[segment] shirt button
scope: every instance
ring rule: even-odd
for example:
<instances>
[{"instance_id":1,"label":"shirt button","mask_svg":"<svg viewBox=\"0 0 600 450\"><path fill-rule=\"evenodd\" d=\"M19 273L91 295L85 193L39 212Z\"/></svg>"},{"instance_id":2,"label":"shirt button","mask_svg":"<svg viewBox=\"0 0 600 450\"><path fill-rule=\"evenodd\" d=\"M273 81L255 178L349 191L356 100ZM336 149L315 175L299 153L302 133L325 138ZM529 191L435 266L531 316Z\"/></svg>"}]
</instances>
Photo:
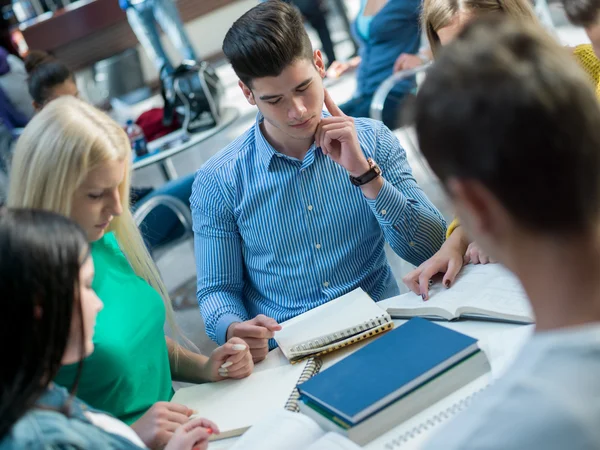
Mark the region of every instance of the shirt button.
<instances>
[{"instance_id":1,"label":"shirt button","mask_svg":"<svg viewBox=\"0 0 600 450\"><path fill-rule=\"evenodd\" d=\"M409 244L409 246L414 247L416 245L414 241L410 241Z\"/></svg>"},{"instance_id":2,"label":"shirt button","mask_svg":"<svg viewBox=\"0 0 600 450\"><path fill-rule=\"evenodd\" d=\"M318 243L314 246L318 249L322 248L321 247L321 244Z\"/></svg>"},{"instance_id":3,"label":"shirt button","mask_svg":"<svg viewBox=\"0 0 600 450\"><path fill-rule=\"evenodd\" d=\"M330 283L327 281L326 280L323 284L324 287L328 287Z\"/></svg>"},{"instance_id":4,"label":"shirt button","mask_svg":"<svg viewBox=\"0 0 600 450\"><path fill-rule=\"evenodd\" d=\"M308 205L308 210L311 211L313 210L313 206L312 205Z\"/></svg>"},{"instance_id":5,"label":"shirt button","mask_svg":"<svg viewBox=\"0 0 600 450\"><path fill-rule=\"evenodd\" d=\"M385 210L381 210L381 213L382 215L386 215L387 213L388 212L384 209Z\"/></svg>"}]
</instances>

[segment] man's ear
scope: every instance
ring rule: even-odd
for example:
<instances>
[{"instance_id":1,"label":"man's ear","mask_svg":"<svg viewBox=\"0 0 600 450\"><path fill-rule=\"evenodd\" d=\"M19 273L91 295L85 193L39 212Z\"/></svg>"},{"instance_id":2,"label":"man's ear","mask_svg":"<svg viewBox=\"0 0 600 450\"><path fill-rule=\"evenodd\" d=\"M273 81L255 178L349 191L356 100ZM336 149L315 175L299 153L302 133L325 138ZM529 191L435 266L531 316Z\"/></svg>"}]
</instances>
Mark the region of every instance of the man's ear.
<instances>
[{"instance_id":1,"label":"man's ear","mask_svg":"<svg viewBox=\"0 0 600 450\"><path fill-rule=\"evenodd\" d=\"M318 50L314 50L313 55L313 62L315 66L321 77L323 79L326 75L326 71L321 51L317 49Z\"/></svg>"},{"instance_id":2,"label":"man's ear","mask_svg":"<svg viewBox=\"0 0 600 450\"><path fill-rule=\"evenodd\" d=\"M252 90L247 86L240 80L238 83L244 95L247 100L251 105L256 106L256 104Z\"/></svg>"},{"instance_id":3,"label":"man's ear","mask_svg":"<svg viewBox=\"0 0 600 450\"><path fill-rule=\"evenodd\" d=\"M473 233L479 236L486 235L494 233L494 229L500 221L499 213L503 209L496 199L487 188L478 181L453 178L446 183L448 191L458 213L461 217L461 221L466 223Z\"/></svg>"}]
</instances>

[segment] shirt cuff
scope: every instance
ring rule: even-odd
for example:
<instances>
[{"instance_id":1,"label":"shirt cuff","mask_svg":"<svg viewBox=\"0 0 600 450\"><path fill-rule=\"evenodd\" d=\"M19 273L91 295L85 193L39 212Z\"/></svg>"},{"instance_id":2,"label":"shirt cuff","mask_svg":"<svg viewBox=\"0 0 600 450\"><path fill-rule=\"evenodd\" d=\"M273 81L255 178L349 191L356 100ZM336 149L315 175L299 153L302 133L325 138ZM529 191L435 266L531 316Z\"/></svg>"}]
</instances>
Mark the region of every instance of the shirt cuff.
<instances>
[{"instance_id":1,"label":"shirt cuff","mask_svg":"<svg viewBox=\"0 0 600 450\"><path fill-rule=\"evenodd\" d=\"M218 346L224 345L227 341L227 331L230 325L235 322L244 322L241 318L235 314L227 313L220 317L218 321L217 321L215 334L216 336Z\"/></svg>"},{"instance_id":2,"label":"shirt cuff","mask_svg":"<svg viewBox=\"0 0 600 450\"><path fill-rule=\"evenodd\" d=\"M379 222L383 225L392 226L398 224L402 218L407 202L406 197L388 181L384 179L384 183L375 200L366 199L369 206Z\"/></svg>"}]
</instances>

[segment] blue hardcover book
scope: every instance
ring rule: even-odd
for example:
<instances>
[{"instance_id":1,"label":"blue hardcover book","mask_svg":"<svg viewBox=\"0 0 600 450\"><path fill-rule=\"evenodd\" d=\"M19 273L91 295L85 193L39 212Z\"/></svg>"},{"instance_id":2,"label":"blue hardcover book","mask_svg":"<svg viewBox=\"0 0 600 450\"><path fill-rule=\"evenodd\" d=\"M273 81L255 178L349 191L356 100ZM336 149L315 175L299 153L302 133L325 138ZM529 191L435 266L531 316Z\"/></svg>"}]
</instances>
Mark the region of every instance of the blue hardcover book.
<instances>
[{"instance_id":1,"label":"blue hardcover book","mask_svg":"<svg viewBox=\"0 0 600 450\"><path fill-rule=\"evenodd\" d=\"M353 425L401 397L479 350L476 339L421 318L414 318L405 324L391 331L324 371L298 386L300 394L311 402L339 417Z\"/></svg>"}]
</instances>

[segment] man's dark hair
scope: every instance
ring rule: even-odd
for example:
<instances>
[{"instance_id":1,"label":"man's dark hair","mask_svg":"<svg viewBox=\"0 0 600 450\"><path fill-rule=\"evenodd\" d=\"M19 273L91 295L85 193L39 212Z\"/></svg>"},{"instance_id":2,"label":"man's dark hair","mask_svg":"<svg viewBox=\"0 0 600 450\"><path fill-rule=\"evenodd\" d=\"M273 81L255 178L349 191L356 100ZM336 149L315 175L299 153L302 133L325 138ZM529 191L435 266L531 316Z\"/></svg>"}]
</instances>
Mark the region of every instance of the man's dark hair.
<instances>
[{"instance_id":1,"label":"man's dark hair","mask_svg":"<svg viewBox=\"0 0 600 450\"><path fill-rule=\"evenodd\" d=\"M532 230L544 233L576 233L590 230L595 224L600 212L600 109L589 81L565 51L538 26L522 24L490 17L469 24L454 42L444 49L429 73L417 96L414 113L420 148L434 171L445 184L451 178L478 181L488 188L520 223Z\"/></svg>"},{"instance_id":2,"label":"man's dark hair","mask_svg":"<svg viewBox=\"0 0 600 450\"><path fill-rule=\"evenodd\" d=\"M586 27L594 24L598 21L600 9L600 0L561 0L568 18L575 25Z\"/></svg>"},{"instance_id":3,"label":"man's dark hair","mask_svg":"<svg viewBox=\"0 0 600 450\"><path fill-rule=\"evenodd\" d=\"M223 50L238 77L246 86L251 87L252 80L256 78L279 76L285 68L299 59L307 59L312 61L313 55L312 45L304 27L302 17L296 8L280 0L270 0L256 6L248 11L235 22L226 34L223 45Z\"/></svg>"}]
</instances>

